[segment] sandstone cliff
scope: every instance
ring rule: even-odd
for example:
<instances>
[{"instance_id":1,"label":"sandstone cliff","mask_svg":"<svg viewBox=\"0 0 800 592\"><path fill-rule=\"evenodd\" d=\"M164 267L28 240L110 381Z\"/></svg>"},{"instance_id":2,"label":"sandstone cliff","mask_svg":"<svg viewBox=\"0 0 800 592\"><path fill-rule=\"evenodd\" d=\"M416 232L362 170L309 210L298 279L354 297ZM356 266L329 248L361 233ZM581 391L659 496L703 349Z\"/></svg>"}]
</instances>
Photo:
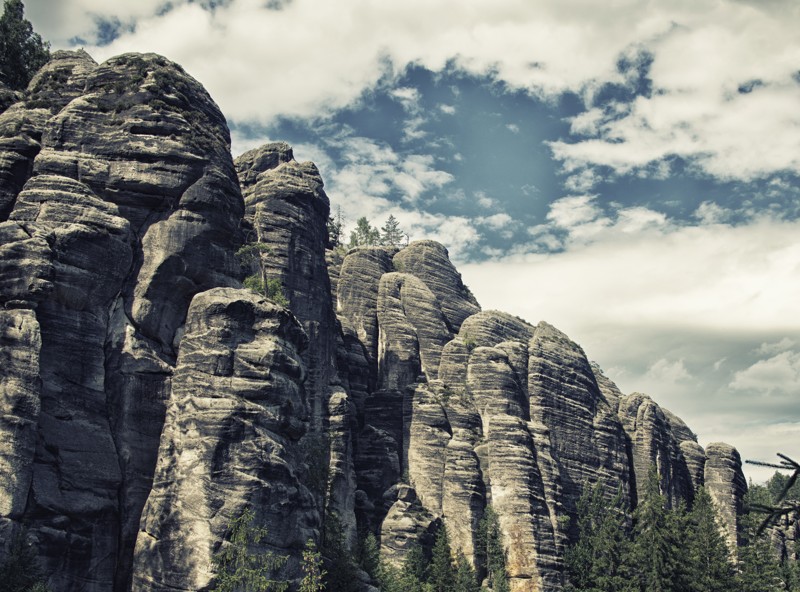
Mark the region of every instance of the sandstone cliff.
<instances>
[{"instance_id":1,"label":"sandstone cliff","mask_svg":"<svg viewBox=\"0 0 800 592\"><path fill-rule=\"evenodd\" d=\"M399 563L413 544L429 545L438 526L447 525L453 547L475 563L478 525L491 503L504 535L512 591L561 590L564 545L575 537L576 502L586 487L599 483L609 498L620 492L634 506L651 464L657 466L663 490L672 503L691 502L695 488L705 483L722 514L731 546L735 545L744 484L738 452L724 443L700 447L689 427L645 394L622 394L575 342L547 322L533 324L499 311L483 311L438 242L418 241L404 247L362 247L345 253L326 250L329 203L315 165L296 162L288 144L269 144L232 159L225 118L203 88L177 65L157 55L125 54L98 65L84 52L57 52L24 93L0 92L0 507L0 535L5 546L23 528L36 548L52 588L59 591L202 590L213 584L212 556L223 545L228 523L249 506L268 533L264 548L289 557L280 577L297 580L300 554L307 539L319 539L324 514L337 513L350 543L367 530L377 534L386 560ZM278 283L278 303L240 286L251 272ZM245 244L260 244L257 261L241 266L236 252Z\"/></svg>"}]
</instances>

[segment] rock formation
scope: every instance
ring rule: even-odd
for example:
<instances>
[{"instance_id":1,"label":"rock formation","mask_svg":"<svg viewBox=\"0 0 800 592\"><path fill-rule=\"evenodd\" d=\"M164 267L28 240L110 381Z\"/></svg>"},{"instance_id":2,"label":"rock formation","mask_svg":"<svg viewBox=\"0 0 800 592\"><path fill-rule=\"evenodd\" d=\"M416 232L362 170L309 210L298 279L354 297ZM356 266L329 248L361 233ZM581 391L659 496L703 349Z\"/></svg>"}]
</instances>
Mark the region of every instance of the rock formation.
<instances>
[{"instance_id":1,"label":"rock formation","mask_svg":"<svg viewBox=\"0 0 800 592\"><path fill-rule=\"evenodd\" d=\"M22 94L0 88L0 465L0 557L17 531L32 540L54 591L201 590L213 585L213 556L224 543L229 523L249 507L268 532L263 548L288 557L278 577L297 581L302 547L309 538L319 543L324 514L336 513L349 543L368 530L378 536L385 560L398 565L415 543L430 548L437 528L447 526L452 546L480 569L478 528L490 504L502 530L513 592L562 589L564 546L575 537L577 500L586 488L598 483L609 500L619 492L633 506L653 464L670 503L691 502L695 488L705 483L723 517L729 543L735 546L744 485L738 452L724 444L702 447L685 423L644 394L623 394L568 336L543 321L535 325L503 312L482 310L439 243L421 240L406 246L327 251L328 198L315 165L296 162L288 144L269 144L232 159L226 120L204 89L178 66L157 55L124 54L99 65L83 52L57 52ZM240 287L248 274L266 282L262 295ZM250 263L236 257L243 246L258 254Z\"/></svg>"}]
</instances>

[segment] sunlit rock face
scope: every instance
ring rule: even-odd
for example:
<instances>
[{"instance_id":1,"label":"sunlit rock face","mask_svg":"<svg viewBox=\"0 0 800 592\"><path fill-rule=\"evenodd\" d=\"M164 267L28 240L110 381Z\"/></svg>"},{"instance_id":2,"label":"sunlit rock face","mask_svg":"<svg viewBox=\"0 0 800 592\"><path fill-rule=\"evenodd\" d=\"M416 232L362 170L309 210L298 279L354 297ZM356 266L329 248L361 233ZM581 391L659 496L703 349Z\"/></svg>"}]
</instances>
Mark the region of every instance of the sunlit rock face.
<instances>
[{"instance_id":1,"label":"sunlit rock face","mask_svg":"<svg viewBox=\"0 0 800 592\"><path fill-rule=\"evenodd\" d=\"M297 441L306 431L308 420L303 385L307 371L300 354L308 344L305 334L291 313L246 289L217 288L197 295L190 306L173 380L154 483L142 517L142 529L137 540L134 569L134 590L200 590L210 585L212 560L231 521L248 508L255 508L256 520L267 529L267 538L261 543L269 550L286 556L303 547L307 539L314 537L319 518L313 497L300 480L300 458Z\"/></svg>"},{"instance_id":2,"label":"sunlit rock face","mask_svg":"<svg viewBox=\"0 0 800 592\"><path fill-rule=\"evenodd\" d=\"M379 538L383 559L398 566L417 543L429 550L438 528L447 526L452 547L481 570L479 527L490 505L501 527L512 591L558 591L564 584L564 547L576 538L577 499L591 486L634 507L652 465L670 504L691 503L696 487L707 486L733 549L745 487L738 453L726 444L699 445L689 426L645 394L623 394L567 335L545 322L534 324L500 311L483 311L453 265L444 246L432 241L330 250L326 226L331 209L319 172L312 163L298 163L286 143L268 144L231 159L226 120L204 89L178 66L157 55L124 54L99 65L83 52L57 52L22 94L0 88L0 534L3 555L13 535L24 530L36 550L53 591L202 590L214 587L213 555L223 546L229 523L248 507L268 533L261 547L288 558L277 577L298 583L302 549L309 538L319 543L324 514L336 513L350 545L370 531ZM267 294L241 288L246 275L270 280ZM247 263L240 258L243 245L258 255Z\"/></svg>"}]
</instances>

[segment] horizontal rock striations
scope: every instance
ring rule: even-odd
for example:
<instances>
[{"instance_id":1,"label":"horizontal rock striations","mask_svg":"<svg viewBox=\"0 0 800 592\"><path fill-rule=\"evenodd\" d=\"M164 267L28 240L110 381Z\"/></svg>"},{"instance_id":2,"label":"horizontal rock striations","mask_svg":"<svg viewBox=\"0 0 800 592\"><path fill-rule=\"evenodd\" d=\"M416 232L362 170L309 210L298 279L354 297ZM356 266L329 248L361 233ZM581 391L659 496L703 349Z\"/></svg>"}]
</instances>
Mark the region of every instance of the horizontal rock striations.
<instances>
[{"instance_id":1,"label":"horizontal rock striations","mask_svg":"<svg viewBox=\"0 0 800 592\"><path fill-rule=\"evenodd\" d=\"M0 177L6 221L0 223L0 299L10 364L4 367L4 435L14 442L7 467L18 477L0 480L4 530L23 524L34 537L52 588L63 591L127 589L141 510L150 490L181 329L191 297L205 289L236 283L234 253L243 206L229 151L229 134L222 114L202 87L176 65L159 56L126 54L98 66L83 52L60 52L32 81L22 102L10 106L0 117L21 122L14 146L31 145L10 158L18 164L4 165ZM22 358L34 363L34 371L21 367Z\"/></svg>"},{"instance_id":2,"label":"horizontal rock striations","mask_svg":"<svg viewBox=\"0 0 800 592\"><path fill-rule=\"evenodd\" d=\"M22 94L0 88L0 513L0 538L6 544L19 531L32 539L51 588L58 591L199 590L214 587L213 555L225 544L229 522L249 508L268 533L262 548L288 557L278 576L298 584L302 549L309 538L320 544L325 515L337 514L348 545L369 531L379 538L383 558L397 566L418 543L429 551L437 529L447 526L452 546L485 575L479 531L486 514L497 517L513 592L556 591L565 588L563 550L576 536L577 501L586 488L599 484L604 494L635 506L651 466L657 466L662 490L672 504L691 503L695 489L705 484L721 514L730 546L736 544L744 485L738 452L723 443L702 448L684 422L642 393L623 394L569 337L545 322L535 325L500 311L482 311L441 245L432 241L327 251L329 203L315 165L296 162L288 144L271 143L231 159L229 132L222 114L203 88L178 66L157 55L124 54L98 65L84 52L57 52Z\"/></svg>"},{"instance_id":3,"label":"horizontal rock striations","mask_svg":"<svg viewBox=\"0 0 800 592\"><path fill-rule=\"evenodd\" d=\"M142 517L142 530L137 541L133 573L135 590L206 590L212 577L212 556L216 552L231 520L248 508L255 509L257 523L267 528L266 549L286 556L293 548L295 555L314 534L319 518L311 492L299 481L299 453L297 440L304 434L308 418L303 387L306 369L299 353L308 345L305 333L288 311L247 290L219 288L196 295L190 308L174 375L154 484Z\"/></svg>"}]
</instances>

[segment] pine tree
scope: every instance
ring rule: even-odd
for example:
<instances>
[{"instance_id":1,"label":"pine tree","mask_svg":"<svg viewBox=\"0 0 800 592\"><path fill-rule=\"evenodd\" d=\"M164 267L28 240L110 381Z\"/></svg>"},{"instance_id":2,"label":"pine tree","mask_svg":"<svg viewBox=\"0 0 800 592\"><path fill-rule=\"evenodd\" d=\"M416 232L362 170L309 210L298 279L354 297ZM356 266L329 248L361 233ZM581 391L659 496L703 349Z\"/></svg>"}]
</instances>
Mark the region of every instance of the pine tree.
<instances>
[{"instance_id":1,"label":"pine tree","mask_svg":"<svg viewBox=\"0 0 800 592\"><path fill-rule=\"evenodd\" d=\"M431 585L434 592L451 592L455 576L455 572L452 559L452 554L446 527L442 525L437 532L432 554L431 562L428 571L428 576L427 580Z\"/></svg>"},{"instance_id":2,"label":"pine tree","mask_svg":"<svg viewBox=\"0 0 800 592\"><path fill-rule=\"evenodd\" d=\"M599 483L591 488L586 487L578 503L578 540L567 550L565 562L572 585L580 590L590 590L600 592L615 592L625 589L629 582L629 576L627 563L630 543L626 535L626 509L623 504L621 493L617 494L612 503L607 503Z\"/></svg>"},{"instance_id":3,"label":"pine tree","mask_svg":"<svg viewBox=\"0 0 800 592\"><path fill-rule=\"evenodd\" d=\"M480 592L480 587L477 581L476 575L474 570L463 554L458 553L455 568L455 577L454 584L452 588L452 592Z\"/></svg>"},{"instance_id":4,"label":"pine tree","mask_svg":"<svg viewBox=\"0 0 800 592\"><path fill-rule=\"evenodd\" d=\"M358 588L358 581L356 575L356 567L347 545L344 529L338 516L335 512L329 510L326 514L323 532L323 541L322 554L326 560L327 570L327 575L325 579L325 589L329 592L356 592Z\"/></svg>"},{"instance_id":5,"label":"pine tree","mask_svg":"<svg viewBox=\"0 0 800 592\"><path fill-rule=\"evenodd\" d=\"M313 541L309 539L303 552L301 565L304 576L301 582L299 592L321 592L325 590L323 582L324 578L327 573L322 567L322 557Z\"/></svg>"},{"instance_id":6,"label":"pine tree","mask_svg":"<svg viewBox=\"0 0 800 592\"><path fill-rule=\"evenodd\" d=\"M328 239L328 244L329 248L335 248L340 246L342 242L342 233L344 229L344 225L345 219L342 213L341 206L337 206L335 215L330 216L327 223Z\"/></svg>"},{"instance_id":7,"label":"pine tree","mask_svg":"<svg viewBox=\"0 0 800 592\"><path fill-rule=\"evenodd\" d=\"M491 505L486 507L483 517L479 525L478 538L478 557L485 566L490 587L495 592L509 592L509 587L506 569L506 558L497 514Z\"/></svg>"},{"instance_id":8,"label":"pine tree","mask_svg":"<svg viewBox=\"0 0 800 592\"><path fill-rule=\"evenodd\" d=\"M252 553L251 548L259 544L266 535L267 529L253 525L255 516L252 509L246 508L241 515L230 523L228 542L224 544L212 559L217 572L215 591L220 592L237 592L243 588L251 592L281 592L288 589L288 582L271 579L270 574L277 570L285 563L286 559L270 552Z\"/></svg>"},{"instance_id":9,"label":"pine tree","mask_svg":"<svg viewBox=\"0 0 800 592\"><path fill-rule=\"evenodd\" d=\"M743 535L744 543L738 550L739 558L739 572L737 576L737 592L776 592L787 589L782 585L782 578L780 562L766 532L757 532L763 516L751 510L752 504L767 505L774 502L766 487L751 484L745 496L745 513L742 518Z\"/></svg>"},{"instance_id":10,"label":"pine tree","mask_svg":"<svg viewBox=\"0 0 800 592\"><path fill-rule=\"evenodd\" d=\"M385 224L381 229L381 233L380 240L381 244L391 246L397 246L401 245L404 239L404 233L400 230L398 222L393 215L390 215Z\"/></svg>"},{"instance_id":11,"label":"pine tree","mask_svg":"<svg viewBox=\"0 0 800 592\"><path fill-rule=\"evenodd\" d=\"M362 568L372 578L377 579L380 567L380 548L375 536L370 532L364 538L361 546L360 555L360 564Z\"/></svg>"},{"instance_id":12,"label":"pine tree","mask_svg":"<svg viewBox=\"0 0 800 592\"><path fill-rule=\"evenodd\" d=\"M356 222L356 228L351 232L350 237L349 248L352 248L360 246L367 246L378 245L380 242L380 231L376 228L372 226L366 217L361 217Z\"/></svg>"},{"instance_id":13,"label":"pine tree","mask_svg":"<svg viewBox=\"0 0 800 592\"><path fill-rule=\"evenodd\" d=\"M683 552L684 562L682 567L686 576L686 592L728 592L734 588L734 574L727 545L721 533L712 499L703 486L696 491L692 509L686 516Z\"/></svg>"},{"instance_id":14,"label":"pine tree","mask_svg":"<svg viewBox=\"0 0 800 592\"><path fill-rule=\"evenodd\" d=\"M21 90L26 88L33 75L49 60L50 56L49 50L50 44L42 41L40 35L34 32L31 23L24 18L24 6L22 0L4 0L4 11L0 19L0 80L12 89Z\"/></svg>"},{"instance_id":15,"label":"pine tree","mask_svg":"<svg viewBox=\"0 0 800 592\"><path fill-rule=\"evenodd\" d=\"M630 556L630 564L635 567L634 582L642 592L684 592L679 588L681 580L677 522L675 515L666 509L666 500L660 491L659 478L655 467L651 467L643 497L634 513L633 541Z\"/></svg>"}]
</instances>

